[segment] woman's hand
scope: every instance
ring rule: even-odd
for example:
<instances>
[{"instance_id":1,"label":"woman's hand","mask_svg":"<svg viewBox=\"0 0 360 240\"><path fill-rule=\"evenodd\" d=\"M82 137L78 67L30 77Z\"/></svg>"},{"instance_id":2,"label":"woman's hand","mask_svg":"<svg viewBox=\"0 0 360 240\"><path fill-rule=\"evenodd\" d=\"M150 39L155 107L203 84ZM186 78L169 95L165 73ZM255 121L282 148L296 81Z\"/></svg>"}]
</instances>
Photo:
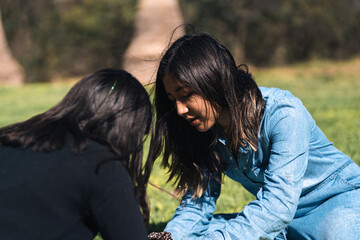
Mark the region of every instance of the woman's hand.
<instances>
[{"instance_id":1,"label":"woman's hand","mask_svg":"<svg viewBox=\"0 0 360 240\"><path fill-rule=\"evenodd\" d=\"M170 233L168 232L164 231L162 232L153 232L148 235L148 239L151 240L173 240L173 239Z\"/></svg>"}]
</instances>

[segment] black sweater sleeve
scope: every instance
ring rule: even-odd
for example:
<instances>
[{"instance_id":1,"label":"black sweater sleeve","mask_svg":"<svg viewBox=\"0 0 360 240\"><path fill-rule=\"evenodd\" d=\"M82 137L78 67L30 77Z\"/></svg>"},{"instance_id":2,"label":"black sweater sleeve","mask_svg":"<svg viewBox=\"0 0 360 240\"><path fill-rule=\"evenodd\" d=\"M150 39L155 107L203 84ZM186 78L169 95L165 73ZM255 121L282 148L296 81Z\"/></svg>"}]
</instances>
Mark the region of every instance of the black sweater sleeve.
<instances>
[{"instance_id":1,"label":"black sweater sleeve","mask_svg":"<svg viewBox=\"0 0 360 240\"><path fill-rule=\"evenodd\" d=\"M123 239L130 240L147 239L146 231L140 211L138 202L135 196L134 187L133 183L126 169L122 163L118 161L110 161L101 165L97 174L95 174L94 183L91 189L89 207L94 220L101 235L104 240L116 240Z\"/></svg>"}]
</instances>

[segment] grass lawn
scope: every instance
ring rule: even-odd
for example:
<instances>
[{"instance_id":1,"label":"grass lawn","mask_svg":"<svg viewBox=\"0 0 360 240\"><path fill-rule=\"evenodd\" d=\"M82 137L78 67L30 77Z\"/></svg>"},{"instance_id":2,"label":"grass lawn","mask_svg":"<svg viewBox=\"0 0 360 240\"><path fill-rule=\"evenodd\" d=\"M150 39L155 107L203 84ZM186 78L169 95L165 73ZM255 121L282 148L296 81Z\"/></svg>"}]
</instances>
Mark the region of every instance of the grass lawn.
<instances>
[{"instance_id":1,"label":"grass lawn","mask_svg":"<svg viewBox=\"0 0 360 240\"><path fill-rule=\"evenodd\" d=\"M319 127L323 130L330 141L334 142L335 146L347 154L360 165L360 152L358 148L360 141L360 58L350 60L341 62L319 61L312 61L290 66L265 69L261 69L250 67L250 71L260 86L276 87L289 90L296 96L301 99L316 121ZM19 87L8 87L0 86L0 126L2 126L29 118L29 117L46 110L58 102L72 86L73 82L41 84L31 84ZM149 185L148 190L151 206L150 231L159 231L171 217L179 201ZM216 212L239 212L250 201L254 198L241 187L241 185L225 177L225 183L222 189L222 193L218 201ZM171 184L165 184L167 173L156 164L150 180L155 184L169 191L173 190Z\"/></svg>"}]
</instances>

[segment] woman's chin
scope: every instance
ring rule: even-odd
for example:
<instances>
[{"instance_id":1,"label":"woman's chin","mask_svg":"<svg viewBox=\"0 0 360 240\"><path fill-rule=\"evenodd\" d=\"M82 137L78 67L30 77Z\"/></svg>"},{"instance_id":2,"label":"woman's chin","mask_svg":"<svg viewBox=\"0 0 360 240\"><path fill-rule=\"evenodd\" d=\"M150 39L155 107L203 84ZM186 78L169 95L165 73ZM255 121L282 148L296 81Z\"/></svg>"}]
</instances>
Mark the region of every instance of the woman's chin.
<instances>
[{"instance_id":1,"label":"woman's chin","mask_svg":"<svg viewBox=\"0 0 360 240\"><path fill-rule=\"evenodd\" d=\"M211 128L211 127L200 125L198 126L194 126L197 130L199 132L206 132L210 130Z\"/></svg>"}]
</instances>

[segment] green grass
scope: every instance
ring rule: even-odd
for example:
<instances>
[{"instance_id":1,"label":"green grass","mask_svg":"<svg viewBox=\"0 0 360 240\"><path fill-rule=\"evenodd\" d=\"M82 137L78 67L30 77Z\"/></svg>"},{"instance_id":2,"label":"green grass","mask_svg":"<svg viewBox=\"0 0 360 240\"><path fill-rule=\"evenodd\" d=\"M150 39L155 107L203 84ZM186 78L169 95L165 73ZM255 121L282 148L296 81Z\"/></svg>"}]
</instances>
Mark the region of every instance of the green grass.
<instances>
[{"instance_id":1,"label":"green grass","mask_svg":"<svg viewBox=\"0 0 360 240\"><path fill-rule=\"evenodd\" d=\"M313 61L291 66L263 69L249 67L259 86L270 86L290 90L293 94L301 99L316 121L318 125L325 133L330 141L334 142L335 146L347 154L360 165L360 152L358 148L360 141L360 58L341 62ZM0 126L24 120L51 107L61 99L71 87L72 82L52 84L34 84L17 87L6 87L0 86ZM179 201L149 185L148 191L151 204L150 231L162 230L166 222L170 220ZM241 187L241 185L225 177L225 183L222 188L222 193L218 201L216 212L239 212L250 201L254 198ZM166 184L167 175L166 171L160 168L156 162L151 178L151 182L171 192L172 188L171 184Z\"/></svg>"},{"instance_id":2,"label":"green grass","mask_svg":"<svg viewBox=\"0 0 360 240\"><path fill-rule=\"evenodd\" d=\"M0 109L1 113L0 118L0 126L5 126L5 125L25 120L35 115L45 111L56 104L62 99L73 84L69 82L65 83L41 84L28 84L20 87L0 86Z\"/></svg>"}]
</instances>

